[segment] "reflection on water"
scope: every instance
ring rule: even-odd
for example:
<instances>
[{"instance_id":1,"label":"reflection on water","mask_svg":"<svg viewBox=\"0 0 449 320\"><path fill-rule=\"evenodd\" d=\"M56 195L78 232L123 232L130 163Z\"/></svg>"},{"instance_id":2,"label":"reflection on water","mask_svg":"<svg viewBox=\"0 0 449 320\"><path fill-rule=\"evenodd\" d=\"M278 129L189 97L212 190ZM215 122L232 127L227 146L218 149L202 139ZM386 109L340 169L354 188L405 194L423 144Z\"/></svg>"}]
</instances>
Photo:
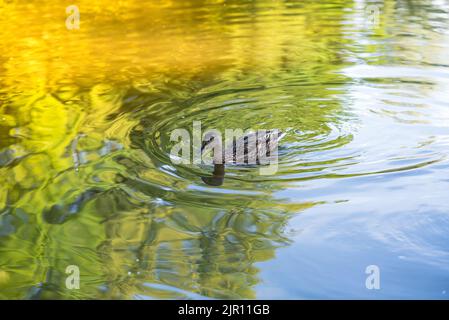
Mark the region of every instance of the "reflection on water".
<instances>
[{"instance_id":1,"label":"reflection on water","mask_svg":"<svg viewBox=\"0 0 449 320\"><path fill-rule=\"evenodd\" d=\"M433 275L430 284L447 280L448 246L443 236L449 227L447 217L447 148L449 144L447 89L449 82L449 70L446 62L449 7L445 1L395 1L371 2L381 7L378 25L365 25L365 1L182 1L121 1L114 5L101 1L80 1L81 30L65 29L65 5L52 0L43 5L34 1L14 1L0 5L0 84L0 298L280 298L364 296L364 266L377 262L391 278L422 271ZM201 121L203 128L280 129L287 133L280 146L279 170L274 176L260 176L257 168L229 166L222 187L205 185L201 178L212 171L208 166L174 165L169 159L171 131L180 127L191 131L193 121ZM66 266L78 265L81 272L81 290L68 290L65 286ZM437 298L443 289L415 282L409 292ZM407 297L403 285L394 284L379 297ZM402 269L389 255L401 256L404 249L411 262ZM358 271L350 262L365 261Z\"/></svg>"}]
</instances>

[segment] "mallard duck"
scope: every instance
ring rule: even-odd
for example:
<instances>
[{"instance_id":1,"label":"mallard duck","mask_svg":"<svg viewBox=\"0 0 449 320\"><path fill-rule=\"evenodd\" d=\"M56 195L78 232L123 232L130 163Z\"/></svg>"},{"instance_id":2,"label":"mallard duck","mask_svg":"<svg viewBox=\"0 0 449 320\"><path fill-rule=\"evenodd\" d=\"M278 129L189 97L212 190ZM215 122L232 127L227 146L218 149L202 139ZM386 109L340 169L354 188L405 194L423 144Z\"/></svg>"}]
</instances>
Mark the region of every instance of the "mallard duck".
<instances>
[{"instance_id":1,"label":"mallard duck","mask_svg":"<svg viewBox=\"0 0 449 320\"><path fill-rule=\"evenodd\" d=\"M212 173L212 177L202 177L202 181L211 186L218 186L222 185L224 178L226 164L246 165L259 165L268 163L273 151L277 149L279 142L286 133L276 130L269 130L265 131L250 132L237 139L234 139L232 143L222 148L222 143L221 139L215 139L217 136L215 132L209 132L205 134L201 148L201 152L203 156L216 146L221 152L213 155L213 161L214 169Z\"/></svg>"}]
</instances>

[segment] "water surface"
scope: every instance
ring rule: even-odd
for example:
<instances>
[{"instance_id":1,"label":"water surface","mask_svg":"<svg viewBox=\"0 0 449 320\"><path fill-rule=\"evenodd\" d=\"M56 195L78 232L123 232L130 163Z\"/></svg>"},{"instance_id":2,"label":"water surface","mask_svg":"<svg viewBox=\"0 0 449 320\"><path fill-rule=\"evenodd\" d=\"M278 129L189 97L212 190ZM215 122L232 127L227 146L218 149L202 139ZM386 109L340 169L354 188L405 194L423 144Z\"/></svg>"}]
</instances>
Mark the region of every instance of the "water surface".
<instances>
[{"instance_id":1,"label":"water surface","mask_svg":"<svg viewBox=\"0 0 449 320\"><path fill-rule=\"evenodd\" d=\"M42 3L35 1L10 1L0 6L0 298L56 299L69 298L159 299L176 298L291 299L312 298L446 298L449 291L449 163L448 158L449 136L449 5L447 1L186 1L78 1L81 15L80 30L67 30L65 4L52 0ZM287 132L279 147L279 169L275 175L261 177L257 168L229 166L222 187L206 186L200 178L212 170L206 166L172 164L170 134L176 128L192 129L193 121L201 121L203 128L280 129ZM365 285L367 265L381 268L381 290L368 290ZM69 291L65 284L69 264L80 267L81 289ZM368 5L379 9L377 19L370 19Z\"/></svg>"}]
</instances>

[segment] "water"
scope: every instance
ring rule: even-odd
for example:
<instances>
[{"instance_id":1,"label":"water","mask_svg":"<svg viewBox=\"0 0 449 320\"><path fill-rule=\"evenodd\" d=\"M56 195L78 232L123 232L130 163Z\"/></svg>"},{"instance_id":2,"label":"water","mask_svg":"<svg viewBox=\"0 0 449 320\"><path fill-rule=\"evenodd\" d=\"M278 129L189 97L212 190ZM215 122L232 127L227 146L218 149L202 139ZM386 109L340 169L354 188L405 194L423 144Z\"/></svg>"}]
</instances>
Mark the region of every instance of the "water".
<instances>
[{"instance_id":1,"label":"water","mask_svg":"<svg viewBox=\"0 0 449 320\"><path fill-rule=\"evenodd\" d=\"M81 29L67 31L65 5L53 0L44 5L35 1L13 1L0 4L0 298L101 298L133 299L200 298L430 298L445 299L449 291L449 209L448 200L449 90L449 3L445 1L243 1L152 1L144 5L139 1L103 2L79 1ZM211 173L210 166L174 165L170 159L170 133L179 127L191 131L193 121L201 121L202 128L280 129L287 132L279 147L279 169L275 175L261 177L257 167L230 166L221 187L207 186L200 177ZM380 270L380 290L367 290L365 268L375 264ZM72 264L80 269L80 290L66 288L66 268ZM373 20L369 13L373 5L379 11Z\"/></svg>"}]
</instances>

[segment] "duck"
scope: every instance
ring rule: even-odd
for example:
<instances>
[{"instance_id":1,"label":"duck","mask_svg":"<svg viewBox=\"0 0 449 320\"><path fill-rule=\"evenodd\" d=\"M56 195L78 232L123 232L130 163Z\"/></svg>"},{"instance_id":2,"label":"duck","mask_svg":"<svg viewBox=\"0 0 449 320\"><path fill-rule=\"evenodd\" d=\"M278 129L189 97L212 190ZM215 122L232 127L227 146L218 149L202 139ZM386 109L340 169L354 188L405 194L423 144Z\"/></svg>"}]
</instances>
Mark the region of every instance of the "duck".
<instances>
[{"instance_id":1,"label":"duck","mask_svg":"<svg viewBox=\"0 0 449 320\"><path fill-rule=\"evenodd\" d=\"M215 147L222 151L221 153L213 154L212 162L214 167L211 177L200 177L205 184L212 186L220 186L224 183L225 169L225 164L248 165L262 165L268 163L273 151L277 149L280 140L285 136L285 132L277 130L265 130L267 131L249 132L238 138L233 140L233 142L225 146L225 148L222 147L222 142L216 132L207 132L204 137L201 147L201 153L203 157Z\"/></svg>"}]
</instances>

